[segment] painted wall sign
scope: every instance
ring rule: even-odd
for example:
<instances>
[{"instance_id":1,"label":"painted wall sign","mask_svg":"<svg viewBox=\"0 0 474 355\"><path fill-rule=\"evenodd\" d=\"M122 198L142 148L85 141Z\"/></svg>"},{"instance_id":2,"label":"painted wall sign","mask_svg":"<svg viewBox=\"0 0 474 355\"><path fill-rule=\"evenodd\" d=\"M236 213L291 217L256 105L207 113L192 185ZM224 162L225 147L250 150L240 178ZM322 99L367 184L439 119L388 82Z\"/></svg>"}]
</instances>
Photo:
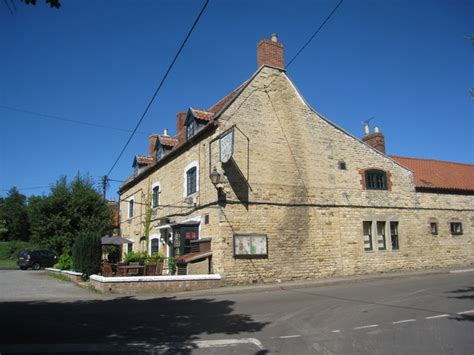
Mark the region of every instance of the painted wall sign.
<instances>
[{"instance_id":1,"label":"painted wall sign","mask_svg":"<svg viewBox=\"0 0 474 355\"><path fill-rule=\"evenodd\" d=\"M219 141L220 149L220 160L222 163L226 163L229 161L233 154L234 146L234 130L232 129L220 137Z\"/></svg>"}]
</instances>

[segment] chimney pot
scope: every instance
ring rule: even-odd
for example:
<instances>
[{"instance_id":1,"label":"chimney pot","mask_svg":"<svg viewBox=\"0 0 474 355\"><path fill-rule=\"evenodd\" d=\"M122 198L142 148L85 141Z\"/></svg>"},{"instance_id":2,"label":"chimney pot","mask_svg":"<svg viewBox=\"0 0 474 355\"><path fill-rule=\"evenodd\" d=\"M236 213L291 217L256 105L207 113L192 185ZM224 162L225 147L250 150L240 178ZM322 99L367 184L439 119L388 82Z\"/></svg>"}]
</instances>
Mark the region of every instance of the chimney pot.
<instances>
[{"instance_id":1,"label":"chimney pot","mask_svg":"<svg viewBox=\"0 0 474 355\"><path fill-rule=\"evenodd\" d=\"M370 133L370 128L367 122L366 124L365 122L364 127L364 131L365 135L369 135Z\"/></svg>"},{"instance_id":2,"label":"chimney pot","mask_svg":"<svg viewBox=\"0 0 474 355\"><path fill-rule=\"evenodd\" d=\"M273 33L271 36L271 40L272 42L276 42L277 44L278 40L278 37L276 33Z\"/></svg>"},{"instance_id":3,"label":"chimney pot","mask_svg":"<svg viewBox=\"0 0 474 355\"><path fill-rule=\"evenodd\" d=\"M163 132L163 136L168 137L169 137L168 133L168 129L166 127Z\"/></svg>"},{"instance_id":4,"label":"chimney pot","mask_svg":"<svg viewBox=\"0 0 474 355\"><path fill-rule=\"evenodd\" d=\"M374 127L374 133L379 133L379 127L375 126L377 127Z\"/></svg>"}]
</instances>

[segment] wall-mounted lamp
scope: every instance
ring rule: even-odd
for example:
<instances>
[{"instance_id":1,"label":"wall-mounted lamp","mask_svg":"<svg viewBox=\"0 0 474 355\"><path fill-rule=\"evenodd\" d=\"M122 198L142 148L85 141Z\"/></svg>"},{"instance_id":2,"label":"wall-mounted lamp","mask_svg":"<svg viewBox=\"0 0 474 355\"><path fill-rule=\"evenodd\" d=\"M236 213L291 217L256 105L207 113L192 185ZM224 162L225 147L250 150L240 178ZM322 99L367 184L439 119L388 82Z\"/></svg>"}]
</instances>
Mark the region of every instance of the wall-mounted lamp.
<instances>
[{"instance_id":1,"label":"wall-mounted lamp","mask_svg":"<svg viewBox=\"0 0 474 355\"><path fill-rule=\"evenodd\" d=\"M218 201L220 205L224 204L225 206L226 197L226 193L225 195L224 189L221 183L221 175L217 170L215 166L214 166L213 170L210 174L210 178L212 183L215 187L217 189L218 195Z\"/></svg>"},{"instance_id":2,"label":"wall-mounted lamp","mask_svg":"<svg viewBox=\"0 0 474 355\"><path fill-rule=\"evenodd\" d=\"M212 183L216 188L219 183L220 183L221 176L217 170L215 166L214 166L213 170L210 174L210 178Z\"/></svg>"}]
</instances>

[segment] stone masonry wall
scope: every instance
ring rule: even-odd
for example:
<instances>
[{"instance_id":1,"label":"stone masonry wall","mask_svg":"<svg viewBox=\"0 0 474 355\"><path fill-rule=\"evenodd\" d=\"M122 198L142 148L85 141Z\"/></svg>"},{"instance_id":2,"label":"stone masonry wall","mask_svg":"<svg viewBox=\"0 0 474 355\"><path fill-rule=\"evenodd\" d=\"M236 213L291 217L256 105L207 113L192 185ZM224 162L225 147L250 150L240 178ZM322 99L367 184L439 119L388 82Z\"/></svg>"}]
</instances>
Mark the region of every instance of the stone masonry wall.
<instances>
[{"instance_id":1,"label":"stone masonry wall","mask_svg":"<svg viewBox=\"0 0 474 355\"><path fill-rule=\"evenodd\" d=\"M322 277L412 269L474 264L474 200L473 196L428 194L415 192L412 172L344 131L311 109L297 91L284 73L272 68L263 67L221 117L216 132L206 137L121 195L121 201L133 196L139 201L136 217L127 221L127 203L121 202L121 233L126 237L133 237L137 245L143 230L144 204L153 184L159 180L161 190L160 207L154 211L151 234L159 234L158 219L165 216L177 222L194 217L201 217L200 236L212 238L212 271L222 275L226 283L236 284ZM268 257L240 259L233 256L233 237L235 233L262 233L268 236ZM364 251L362 221L386 221L386 250ZM199 191L193 195L195 205L186 204L183 197L185 168L192 160L199 163ZM387 171L390 189L386 191L366 190L360 172L370 168ZM234 156L226 165L219 162L219 143L213 140L228 129L234 129ZM217 204L217 190L209 181L209 166L214 167L222 174L222 186L226 196L226 203ZM389 221L398 222L399 250L391 250ZM450 234L449 225L453 221L462 221L464 234L456 237ZM435 236L430 233L429 224L433 219L439 222L439 234ZM345 162L346 170L339 169L339 162ZM204 223L204 215L209 215L209 224Z\"/></svg>"}]
</instances>

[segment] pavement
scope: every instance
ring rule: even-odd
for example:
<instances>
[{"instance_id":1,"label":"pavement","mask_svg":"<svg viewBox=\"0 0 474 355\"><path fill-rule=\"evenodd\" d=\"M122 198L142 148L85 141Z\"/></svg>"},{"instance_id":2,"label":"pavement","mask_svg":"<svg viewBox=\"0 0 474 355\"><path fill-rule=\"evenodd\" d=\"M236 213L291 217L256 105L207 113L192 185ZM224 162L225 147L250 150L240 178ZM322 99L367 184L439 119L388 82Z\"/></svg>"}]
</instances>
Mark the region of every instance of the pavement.
<instances>
[{"instance_id":1,"label":"pavement","mask_svg":"<svg viewBox=\"0 0 474 355\"><path fill-rule=\"evenodd\" d=\"M82 353L257 354L474 354L474 270L451 273L445 270L426 273L413 273L309 282L227 288L174 295L129 297L97 294L69 283L50 278L42 272L10 270L0 272L0 350L2 354L15 352L32 353Z\"/></svg>"}]
</instances>

